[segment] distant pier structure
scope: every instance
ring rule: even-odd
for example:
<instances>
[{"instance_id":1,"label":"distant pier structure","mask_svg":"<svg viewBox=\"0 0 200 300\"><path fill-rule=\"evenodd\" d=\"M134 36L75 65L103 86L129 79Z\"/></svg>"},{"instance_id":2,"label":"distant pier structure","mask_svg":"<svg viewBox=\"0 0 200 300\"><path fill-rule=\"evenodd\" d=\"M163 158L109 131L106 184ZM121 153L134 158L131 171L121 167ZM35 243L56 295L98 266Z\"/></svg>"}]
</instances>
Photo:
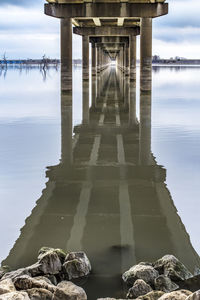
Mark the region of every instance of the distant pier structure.
<instances>
[{"instance_id":1,"label":"distant pier structure","mask_svg":"<svg viewBox=\"0 0 200 300\"><path fill-rule=\"evenodd\" d=\"M89 42L92 42L92 75L95 75L105 69L111 60L116 60L119 68L133 81L136 79L136 36L140 34L140 88L142 92L149 92L151 88L152 43L152 19L158 17L168 14L168 4L163 0L47 0L48 4L45 4L45 14L54 17L61 19L61 62L63 78L66 82L64 92L71 93L72 85L72 24L74 25L73 32L82 36L83 80L89 80Z\"/></svg>"}]
</instances>

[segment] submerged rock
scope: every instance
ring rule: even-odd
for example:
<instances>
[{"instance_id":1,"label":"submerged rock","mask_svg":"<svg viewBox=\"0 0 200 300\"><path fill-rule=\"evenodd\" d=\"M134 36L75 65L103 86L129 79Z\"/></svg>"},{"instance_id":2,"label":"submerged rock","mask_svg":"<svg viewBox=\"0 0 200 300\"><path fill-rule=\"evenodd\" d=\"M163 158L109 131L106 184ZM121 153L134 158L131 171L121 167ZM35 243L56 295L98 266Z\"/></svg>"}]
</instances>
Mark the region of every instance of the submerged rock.
<instances>
[{"instance_id":1,"label":"submerged rock","mask_svg":"<svg viewBox=\"0 0 200 300\"><path fill-rule=\"evenodd\" d=\"M185 300L188 296L192 294L190 291L186 290L181 290L177 291L172 291L174 292L164 294L163 296L158 299L160 300Z\"/></svg>"},{"instance_id":2,"label":"submerged rock","mask_svg":"<svg viewBox=\"0 0 200 300\"><path fill-rule=\"evenodd\" d=\"M164 275L161 275L159 276L155 279L154 284L156 290L162 291L166 293L169 292L171 292L178 289L179 287L176 283L172 282L170 278L169 277Z\"/></svg>"},{"instance_id":3,"label":"submerged rock","mask_svg":"<svg viewBox=\"0 0 200 300\"><path fill-rule=\"evenodd\" d=\"M200 300L200 290L199 290L195 292L190 295L185 299L187 300Z\"/></svg>"},{"instance_id":4,"label":"submerged rock","mask_svg":"<svg viewBox=\"0 0 200 300\"><path fill-rule=\"evenodd\" d=\"M1 281L0 282L0 295L7 293L16 291L15 287L11 279L10 278L6 278L8 279L5 279Z\"/></svg>"},{"instance_id":5,"label":"submerged rock","mask_svg":"<svg viewBox=\"0 0 200 300\"><path fill-rule=\"evenodd\" d=\"M0 296L0 300L30 300L30 299L27 293L25 292L10 292L12 293L7 293Z\"/></svg>"},{"instance_id":6,"label":"submerged rock","mask_svg":"<svg viewBox=\"0 0 200 300\"><path fill-rule=\"evenodd\" d=\"M164 295L164 292L160 291L153 291L143 296L138 297L137 299L146 300L155 300L160 299L161 296Z\"/></svg>"},{"instance_id":7,"label":"submerged rock","mask_svg":"<svg viewBox=\"0 0 200 300\"><path fill-rule=\"evenodd\" d=\"M70 252L66 257L64 265L63 263L63 267L64 273L68 274L67 275L67 277L70 281L73 278L77 278L86 276L90 273L91 269L91 265L89 260L84 252Z\"/></svg>"},{"instance_id":8,"label":"submerged rock","mask_svg":"<svg viewBox=\"0 0 200 300\"><path fill-rule=\"evenodd\" d=\"M55 292L53 296L52 300L87 300L87 296L84 290L80 287L76 285L69 281L62 281L62 282L58 284Z\"/></svg>"},{"instance_id":9,"label":"submerged rock","mask_svg":"<svg viewBox=\"0 0 200 300\"><path fill-rule=\"evenodd\" d=\"M32 288L34 289L30 289L26 291L30 299L31 300L52 300L53 296L53 295L54 294L49 291L45 289L39 288Z\"/></svg>"},{"instance_id":10,"label":"submerged rock","mask_svg":"<svg viewBox=\"0 0 200 300\"><path fill-rule=\"evenodd\" d=\"M151 265L150 265L139 264L132 267L122 275L123 280L129 284L133 284L137 279L141 279L145 281L146 283L150 284L154 284L154 281L159 275L158 271L154 269Z\"/></svg>"},{"instance_id":11,"label":"submerged rock","mask_svg":"<svg viewBox=\"0 0 200 300\"><path fill-rule=\"evenodd\" d=\"M134 299L140 296L145 295L150 292L152 291L152 290L151 286L147 284L144 280L140 279L139 279L137 280L136 280L132 288L130 288L127 294L127 298L130 299Z\"/></svg>"},{"instance_id":12,"label":"submerged rock","mask_svg":"<svg viewBox=\"0 0 200 300\"><path fill-rule=\"evenodd\" d=\"M174 256L172 255L165 255L160 259L156 261L153 265L156 270L161 274L163 274L169 277L173 280L175 281L184 280L189 278L193 276L192 275L190 271Z\"/></svg>"}]
</instances>

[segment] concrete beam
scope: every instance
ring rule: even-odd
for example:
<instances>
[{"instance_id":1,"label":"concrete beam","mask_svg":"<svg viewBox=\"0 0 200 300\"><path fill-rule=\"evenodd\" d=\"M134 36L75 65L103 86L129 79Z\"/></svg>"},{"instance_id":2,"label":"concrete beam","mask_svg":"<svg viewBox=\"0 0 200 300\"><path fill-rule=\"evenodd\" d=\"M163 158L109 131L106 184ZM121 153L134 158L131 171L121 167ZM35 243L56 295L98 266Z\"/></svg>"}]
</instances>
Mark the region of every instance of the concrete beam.
<instances>
[{"instance_id":1,"label":"concrete beam","mask_svg":"<svg viewBox=\"0 0 200 300\"><path fill-rule=\"evenodd\" d=\"M73 29L73 33L76 34L80 35L97 36L120 36L139 35L140 33L140 27L132 27L128 28L122 27L113 27L103 26L101 27L74 27Z\"/></svg>"},{"instance_id":2,"label":"concrete beam","mask_svg":"<svg viewBox=\"0 0 200 300\"><path fill-rule=\"evenodd\" d=\"M99 18L93 18L93 23L94 21L95 26L101 26L101 23Z\"/></svg>"},{"instance_id":3,"label":"concrete beam","mask_svg":"<svg viewBox=\"0 0 200 300\"><path fill-rule=\"evenodd\" d=\"M168 14L168 3L126 3L126 1L123 5L123 10L121 3L91 3L88 10L88 3L64 4L45 4L45 14L53 17L60 18L74 18L78 17L105 18L113 17L120 18L129 17L144 18L148 17L149 18L153 18Z\"/></svg>"},{"instance_id":4,"label":"concrete beam","mask_svg":"<svg viewBox=\"0 0 200 300\"><path fill-rule=\"evenodd\" d=\"M124 18L118 18L118 26L123 26L124 22Z\"/></svg>"}]
</instances>

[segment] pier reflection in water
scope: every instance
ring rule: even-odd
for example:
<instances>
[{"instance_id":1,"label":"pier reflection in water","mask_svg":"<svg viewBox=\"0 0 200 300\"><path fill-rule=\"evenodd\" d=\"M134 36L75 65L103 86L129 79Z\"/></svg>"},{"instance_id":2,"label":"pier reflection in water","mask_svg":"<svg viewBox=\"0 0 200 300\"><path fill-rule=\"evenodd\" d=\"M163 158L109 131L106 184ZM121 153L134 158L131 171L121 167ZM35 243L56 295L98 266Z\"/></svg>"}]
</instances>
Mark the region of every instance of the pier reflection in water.
<instances>
[{"instance_id":1,"label":"pier reflection in water","mask_svg":"<svg viewBox=\"0 0 200 300\"><path fill-rule=\"evenodd\" d=\"M168 253L176 256L192 270L200 263L199 257L193 248L185 228L178 215L169 191L165 185L166 170L157 164L155 158L151 152L151 94L140 94L140 122L136 117L136 92L135 83L123 77L122 73L114 68L110 68L105 70L101 76L92 77L92 103L89 107L89 84L87 80L83 82L83 112L82 123L72 129L72 93L63 92L64 79L61 80L62 84L61 107L62 147L60 165L49 167L46 173L48 180L41 196L31 214L27 219L18 239L3 263L15 268L25 266L34 262L39 248L43 246L59 247L69 251L84 250L92 262L93 272L86 281L81 283L88 294L88 299L95 299L99 296L112 296L121 297L123 289L121 275L126 269L140 261L152 261Z\"/></svg>"}]
</instances>

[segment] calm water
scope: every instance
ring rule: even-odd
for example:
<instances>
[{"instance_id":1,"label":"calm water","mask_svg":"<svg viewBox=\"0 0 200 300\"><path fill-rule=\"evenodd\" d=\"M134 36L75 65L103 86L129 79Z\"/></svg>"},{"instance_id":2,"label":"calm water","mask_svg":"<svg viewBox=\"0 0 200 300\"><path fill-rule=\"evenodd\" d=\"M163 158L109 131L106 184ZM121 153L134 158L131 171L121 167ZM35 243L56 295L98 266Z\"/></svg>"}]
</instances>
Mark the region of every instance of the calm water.
<instances>
[{"instance_id":1,"label":"calm water","mask_svg":"<svg viewBox=\"0 0 200 300\"><path fill-rule=\"evenodd\" d=\"M200 67L155 67L153 71L153 82L152 97L140 95L138 82L136 90L132 84L129 91L127 83L114 68L104 73L103 77L84 87L84 94L87 99L82 106L82 91L81 68L74 68L73 108L66 106L64 99L60 97L60 73L53 68L49 70L46 77L36 68L29 70L9 69L7 73L0 74L0 199L0 233L1 239L0 256L2 263L16 268L31 264L35 261L38 249L42 246L60 247L67 250L85 250L90 259L93 267L93 272L88 280L80 283L85 288L90 300L102 296L123 296L120 275L125 270L135 263L143 260L152 261L167 253L172 253L184 262L192 271L196 265L200 265L200 250L198 218L200 214L200 183ZM70 125L73 121L73 139ZM126 97L130 92L130 100ZM94 92L97 88L97 98Z\"/></svg>"}]
</instances>

